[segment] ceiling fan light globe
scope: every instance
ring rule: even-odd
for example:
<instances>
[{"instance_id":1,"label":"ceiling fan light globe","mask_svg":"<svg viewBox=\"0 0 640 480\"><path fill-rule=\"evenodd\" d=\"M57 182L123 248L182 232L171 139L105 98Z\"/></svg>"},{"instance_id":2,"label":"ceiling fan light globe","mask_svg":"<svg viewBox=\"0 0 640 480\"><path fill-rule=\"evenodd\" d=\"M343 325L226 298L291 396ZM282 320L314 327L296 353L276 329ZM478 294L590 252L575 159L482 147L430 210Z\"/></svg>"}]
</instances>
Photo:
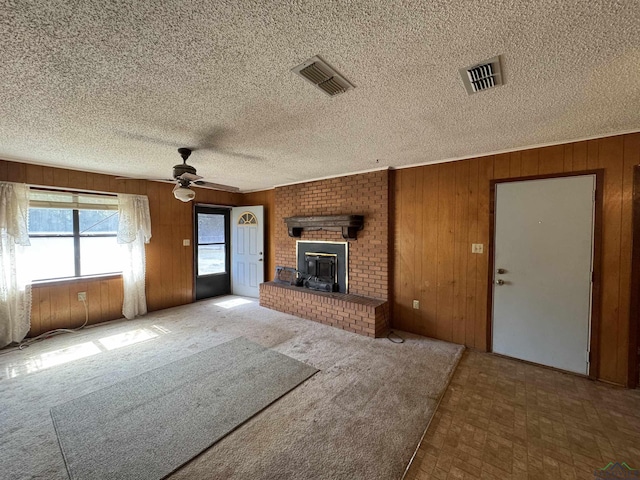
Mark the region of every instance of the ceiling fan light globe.
<instances>
[{"instance_id":1,"label":"ceiling fan light globe","mask_svg":"<svg viewBox=\"0 0 640 480\"><path fill-rule=\"evenodd\" d=\"M185 203L190 201L195 198L195 192L187 187L183 187L179 186L173 189L173 193L175 198Z\"/></svg>"}]
</instances>

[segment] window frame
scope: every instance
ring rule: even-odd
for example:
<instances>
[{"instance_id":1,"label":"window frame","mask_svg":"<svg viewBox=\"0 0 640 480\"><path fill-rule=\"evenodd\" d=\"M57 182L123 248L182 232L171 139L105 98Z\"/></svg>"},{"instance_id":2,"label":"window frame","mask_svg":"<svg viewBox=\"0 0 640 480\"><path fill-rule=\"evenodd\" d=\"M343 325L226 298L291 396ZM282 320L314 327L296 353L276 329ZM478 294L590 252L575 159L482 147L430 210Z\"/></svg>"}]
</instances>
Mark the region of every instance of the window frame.
<instances>
[{"instance_id":1,"label":"window frame","mask_svg":"<svg viewBox=\"0 0 640 480\"><path fill-rule=\"evenodd\" d=\"M32 279L33 284L71 281L99 277L117 277L122 276L122 270L82 275L81 272L81 256L80 252L81 248L80 242L82 238L112 237L117 239L117 231L113 233L106 233L84 234L80 233L80 210L97 211L113 211L117 214L119 210L112 208L100 208L101 204L96 204L86 208L74 208L69 205L62 202L57 207L54 202L50 206L31 205L30 201L29 209L56 210L71 210L72 214L72 233L48 233L28 232L29 238L73 238L74 260L74 275L70 276ZM59 192L74 195L96 195L77 192ZM47 190L36 189L35 192L47 192ZM106 196L112 197L112 195L103 195Z\"/></svg>"}]
</instances>

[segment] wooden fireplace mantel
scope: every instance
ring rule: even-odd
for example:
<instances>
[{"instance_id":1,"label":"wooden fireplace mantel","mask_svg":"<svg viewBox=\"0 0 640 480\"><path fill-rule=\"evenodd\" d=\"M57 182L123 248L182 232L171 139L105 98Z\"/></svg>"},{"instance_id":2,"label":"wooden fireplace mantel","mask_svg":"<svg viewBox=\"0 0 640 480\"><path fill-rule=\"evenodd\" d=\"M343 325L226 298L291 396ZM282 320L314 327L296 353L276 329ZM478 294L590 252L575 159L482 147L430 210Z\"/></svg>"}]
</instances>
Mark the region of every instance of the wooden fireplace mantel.
<instances>
[{"instance_id":1,"label":"wooden fireplace mantel","mask_svg":"<svg viewBox=\"0 0 640 480\"><path fill-rule=\"evenodd\" d=\"M342 235L345 240L352 239L357 240L357 231L362 230L364 223L364 215L331 215L327 216L303 216L287 217L284 220L288 228L289 237L301 237L303 230L322 230L341 231Z\"/></svg>"}]
</instances>

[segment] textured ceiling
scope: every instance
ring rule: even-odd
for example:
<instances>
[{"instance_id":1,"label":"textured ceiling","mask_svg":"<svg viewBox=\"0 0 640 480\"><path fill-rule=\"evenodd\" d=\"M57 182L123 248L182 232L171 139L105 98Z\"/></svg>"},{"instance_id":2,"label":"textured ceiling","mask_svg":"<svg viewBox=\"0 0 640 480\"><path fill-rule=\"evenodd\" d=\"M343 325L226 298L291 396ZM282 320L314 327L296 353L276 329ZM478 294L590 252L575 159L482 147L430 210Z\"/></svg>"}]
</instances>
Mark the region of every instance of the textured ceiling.
<instances>
[{"instance_id":1,"label":"textured ceiling","mask_svg":"<svg viewBox=\"0 0 640 480\"><path fill-rule=\"evenodd\" d=\"M251 190L292 182L376 168L438 161L534 145L640 130L640 7L638 0L436 1L274 1L123 1L71 0L1 1L0 15L3 38L0 53L0 158L128 176L166 178L180 160L175 148L183 146L198 148L189 160L207 180ZM343 95L329 97L291 72L291 68L318 53L357 86ZM498 54L502 55L505 86L467 96L457 70Z\"/></svg>"}]
</instances>

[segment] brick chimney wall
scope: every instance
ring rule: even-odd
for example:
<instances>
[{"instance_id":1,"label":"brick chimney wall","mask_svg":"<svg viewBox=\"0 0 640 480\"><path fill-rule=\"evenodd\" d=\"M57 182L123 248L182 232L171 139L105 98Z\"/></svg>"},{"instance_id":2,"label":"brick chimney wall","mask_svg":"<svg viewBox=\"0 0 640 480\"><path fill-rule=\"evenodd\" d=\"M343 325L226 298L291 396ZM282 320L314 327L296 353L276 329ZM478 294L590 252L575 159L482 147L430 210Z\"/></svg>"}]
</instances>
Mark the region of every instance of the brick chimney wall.
<instances>
[{"instance_id":1,"label":"brick chimney wall","mask_svg":"<svg viewBox=\"0 0 640 480\"><path fill-rule=\"evenodd\" d=\"M366 173L275 188L275 253L276 265L296 268L296 238L289 237L284 218L292 216L304 216L350 214L364 214L364 229L358 232L358 240L350 240L348 249L349 261L349 293L384 300L389 300L389 170ZM304 231L300 240L327 241L344 241L340 232L322 231Z\"/></svg>"}]
</instances>

